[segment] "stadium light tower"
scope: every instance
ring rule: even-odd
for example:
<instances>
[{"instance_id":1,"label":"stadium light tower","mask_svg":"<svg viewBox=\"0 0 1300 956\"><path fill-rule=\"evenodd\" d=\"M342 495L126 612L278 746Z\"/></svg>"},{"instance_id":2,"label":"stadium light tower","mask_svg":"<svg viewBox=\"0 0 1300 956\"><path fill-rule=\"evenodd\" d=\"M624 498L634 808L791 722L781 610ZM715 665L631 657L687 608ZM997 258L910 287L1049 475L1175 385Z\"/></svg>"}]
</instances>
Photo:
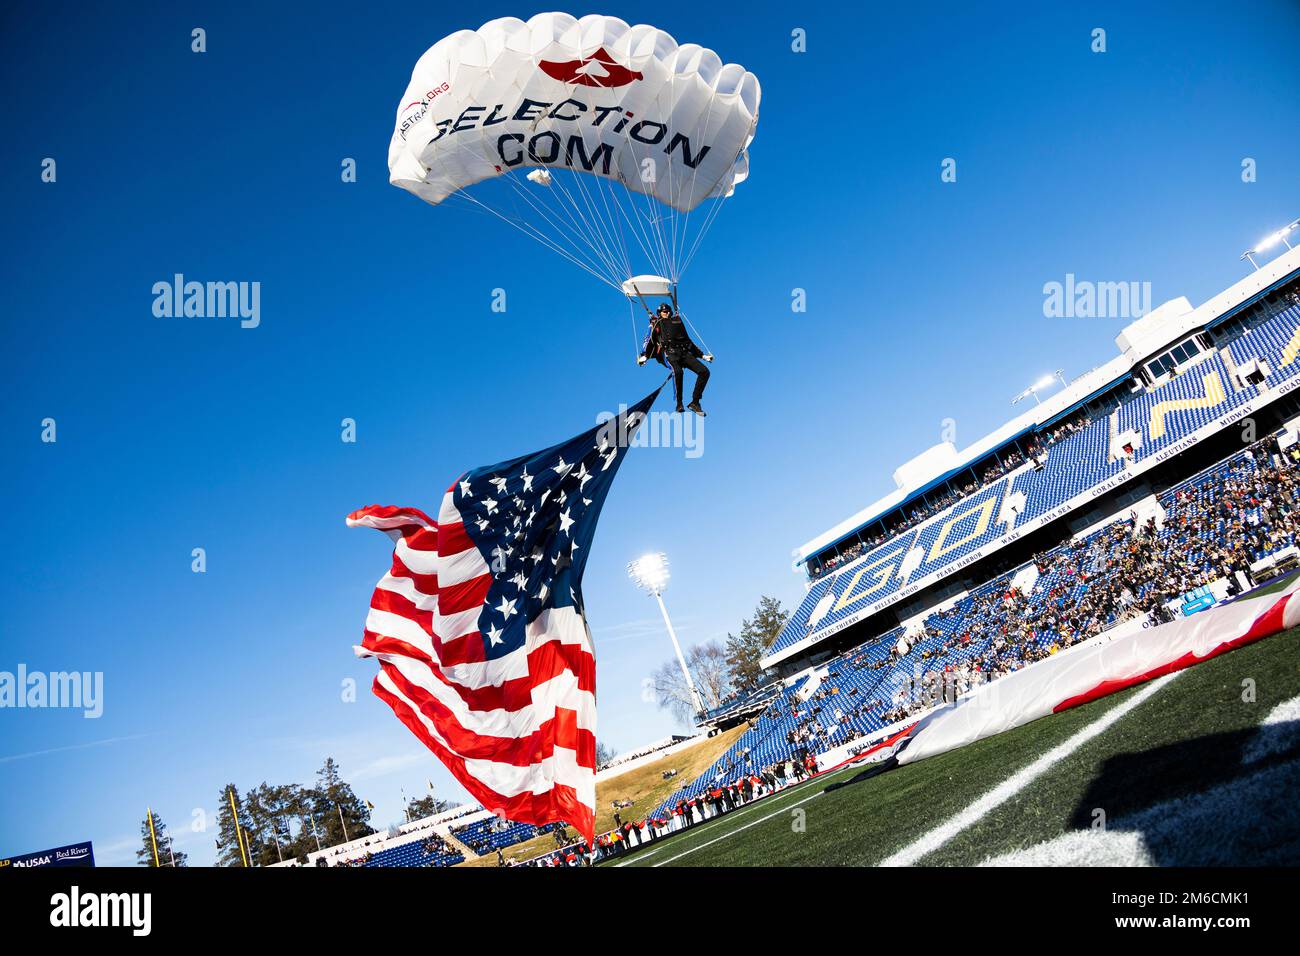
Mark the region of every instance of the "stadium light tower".
<instances>
[{"instance_id":1,"label":"stadium light tower","mask_svg":"<svg viewBox=\"0 0 1300 956\"><path fill-rule=\"evenodd\" d=\"M1036 403L1042 404L1037 393L1052 385L1054 381L1059 381L1062 387L1068 387L1063 375L1063 369L1058 369L1051 375L1044 376L1013 398L1011 404L1015 405L1024 399L1031 396L1035 398Z\"/></svg>"},{"instance_id":2,"label":"stadium light tower","mask_svg":"<svg viewBox=\"0 0 1300 956\"><path fill-rule=\"evenodd\" d=\"M1297 219L1263 239L1253 247L1245 251L1239 258L1250 261L1251 265L1258 271L1260 267L1256 262L1253 256L1264 252L1280 243L1284 245L1289 249L1293 248L1287 238L1289 234L1300 227L1300 219Z\"/></svg>"},{"instance_id":3,"label":"stadium light tower","mask_svg":"<svg viewBox=\"0 0 1300 956\"><path fill-rule=\"evenodd\" d=\"M661 595L667 584L670 576L668 559L662 552L647 554L628 564L627 569L631 580L641 589L654 596L658 603L667 630L671 640L697 715L703 713L705 709L686 664L684 656Z\"/></svg>"}]
</instances>

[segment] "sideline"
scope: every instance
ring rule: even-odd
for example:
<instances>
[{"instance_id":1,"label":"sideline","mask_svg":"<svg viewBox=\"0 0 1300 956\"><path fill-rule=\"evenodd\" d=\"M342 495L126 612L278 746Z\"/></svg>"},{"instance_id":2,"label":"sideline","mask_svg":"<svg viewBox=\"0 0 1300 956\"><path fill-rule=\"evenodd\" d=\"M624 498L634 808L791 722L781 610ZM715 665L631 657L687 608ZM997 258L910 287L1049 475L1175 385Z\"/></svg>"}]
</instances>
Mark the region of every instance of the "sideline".
<instances>
[{"instance_id":1,"label":"sideline","mask_svg":"<svg viewBox=\"0 0 1300 956\"><path fill-rule=\"evenodd\" d=\"M977 822L994 809L1014 797L1054 765L1108 729L1134 709L1157 693L1186 670L1180 670L1152 681L1132 697L1108 711L1091 724L1043 755L974 802L964 810L881 862L879 866L911 866L923 857L939 848L960 832Z\"/></svg>"}]
</instances>

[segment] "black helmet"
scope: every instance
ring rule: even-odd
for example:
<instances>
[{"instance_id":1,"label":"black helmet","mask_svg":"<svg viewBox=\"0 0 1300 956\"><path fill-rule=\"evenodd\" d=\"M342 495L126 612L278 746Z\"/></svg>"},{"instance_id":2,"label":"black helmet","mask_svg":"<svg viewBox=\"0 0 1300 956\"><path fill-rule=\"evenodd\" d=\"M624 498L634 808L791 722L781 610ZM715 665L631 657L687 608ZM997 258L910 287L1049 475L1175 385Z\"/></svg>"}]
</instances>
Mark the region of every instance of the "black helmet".
<instances>
[{"instance_id":1,"label":"black helmet","mask_svg":"<svg viewBox=\"0 0 1300 956\"><path fill-rule=\"evenodd\" d=\"M666 302L660 304L657 311L661 314L668 313L666 314L671 314L672 310L671 306Z\"/></svg>"}]
</instances>

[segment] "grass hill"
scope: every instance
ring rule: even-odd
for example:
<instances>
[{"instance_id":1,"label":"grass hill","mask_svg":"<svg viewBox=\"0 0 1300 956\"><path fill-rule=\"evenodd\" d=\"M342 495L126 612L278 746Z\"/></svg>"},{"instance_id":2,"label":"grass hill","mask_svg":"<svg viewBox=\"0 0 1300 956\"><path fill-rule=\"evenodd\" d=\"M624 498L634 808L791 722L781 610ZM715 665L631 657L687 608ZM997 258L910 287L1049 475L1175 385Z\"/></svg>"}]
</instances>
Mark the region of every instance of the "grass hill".
<instances>
[{"instance_id":1,"label":"grass hill","mask_svg":"<svg viewBox=\"0 0 1300 956\"><path fill-rule=\"evenodd\" d=\"M634 800L633 807L620 812L624 820L639 819L657 807L662 801L703 772L743 734L747 727L743 724L670 755L597 783L596 833L606 832L613 827L613 800ZM554 837L549 833L503 850L506 860L527 860L554 848ZM496 866L496 857L494 853L483 857L470 857L459 866ZM675 777L664 781L663 774L670 769L678 770Z\"/></svg>"}]
</instances>

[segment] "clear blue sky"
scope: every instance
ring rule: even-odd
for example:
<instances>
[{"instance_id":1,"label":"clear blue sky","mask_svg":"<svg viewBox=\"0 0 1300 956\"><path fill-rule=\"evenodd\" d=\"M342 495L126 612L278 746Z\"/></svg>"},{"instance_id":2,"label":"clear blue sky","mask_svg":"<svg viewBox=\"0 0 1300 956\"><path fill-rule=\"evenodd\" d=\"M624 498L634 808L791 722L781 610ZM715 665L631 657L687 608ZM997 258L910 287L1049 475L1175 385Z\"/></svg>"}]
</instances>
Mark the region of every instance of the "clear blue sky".
<instances>
[{"instance_id":1,"label":"clear blue sky","mask_svg":"<svg viewBox=\"0 0 1300 956\"><path fill-rule=\"evenodd\" d=\"M657 376L631 363L626 306L606 288L487 218L427 206L387 184L386 155L395 106L419 54L447 32L546 8L505 4L34 4L3 11L6 134L0 140L0 198L4 213L3 548L0 552L0 669L103 671L106 713L95 721L67 711L0 711L0 855L93 838L100 863L129 862L146 804L159 810L195 863L212 860L212 836L188 829L195 807L213 813L224 782L305 781L332 754L383 823L401 818L399 788L460 796L449 776L367 690L375 665L352 658L372 588L391 556L382 536L344 527L344 514L370 502L431 507L460 471L538 448L591 426L597 412L643 396ZM1015 390L1060 366L1073 376L1111 357L1117 320L1043 318L1043 283L1065 278L1151 281L1156 302L1184 293L1197 303L1245 274L1239 251L1300 213L1300 5L1265 1L1245 4L1006 4L866 5L855 15L828 4L605 3L600 10L712 47L760 75L765 93L749 178L723 212L683 291L716 356L703 457L647 448L629 456L605 510L584 586L599 659L600 738L622 750L670 733L674 724L641 698L641 681L671 653L651 602L626 582L624 563L650 548L669 552L676 573L666 596L686 643L726 636L766 591L793 605L802 593L790 550L890 489L893 467L938 440L942 419L955 417L961 446L1006 420ZM262 325L153 318L151 285L178 272L195 279L261 281ZM192 27L207 28L209 53L188 52ZM339 182L343 158L357 159L359 183ZM358 443L339 442L342 418L358 421ZM40 422L57 419L58 444L40 443ZM43 158L58 160L57 184L40 183ZM1090 52L1092 28L1106 28L1108 53ZM943 158L958 160L958 182L940 183ZM807 289L808 312L791 313L791 289ZM207 574L189 570L194 547L208 552ZM1258 182L1240 181L1244 157L1258 161ZM509 293L507 314L489 310L496 287ZM807 30L807 53L790 51L794 27ZM346 678L361 686L356 704L339 700Z\"/></svg>"}]
</instances>

